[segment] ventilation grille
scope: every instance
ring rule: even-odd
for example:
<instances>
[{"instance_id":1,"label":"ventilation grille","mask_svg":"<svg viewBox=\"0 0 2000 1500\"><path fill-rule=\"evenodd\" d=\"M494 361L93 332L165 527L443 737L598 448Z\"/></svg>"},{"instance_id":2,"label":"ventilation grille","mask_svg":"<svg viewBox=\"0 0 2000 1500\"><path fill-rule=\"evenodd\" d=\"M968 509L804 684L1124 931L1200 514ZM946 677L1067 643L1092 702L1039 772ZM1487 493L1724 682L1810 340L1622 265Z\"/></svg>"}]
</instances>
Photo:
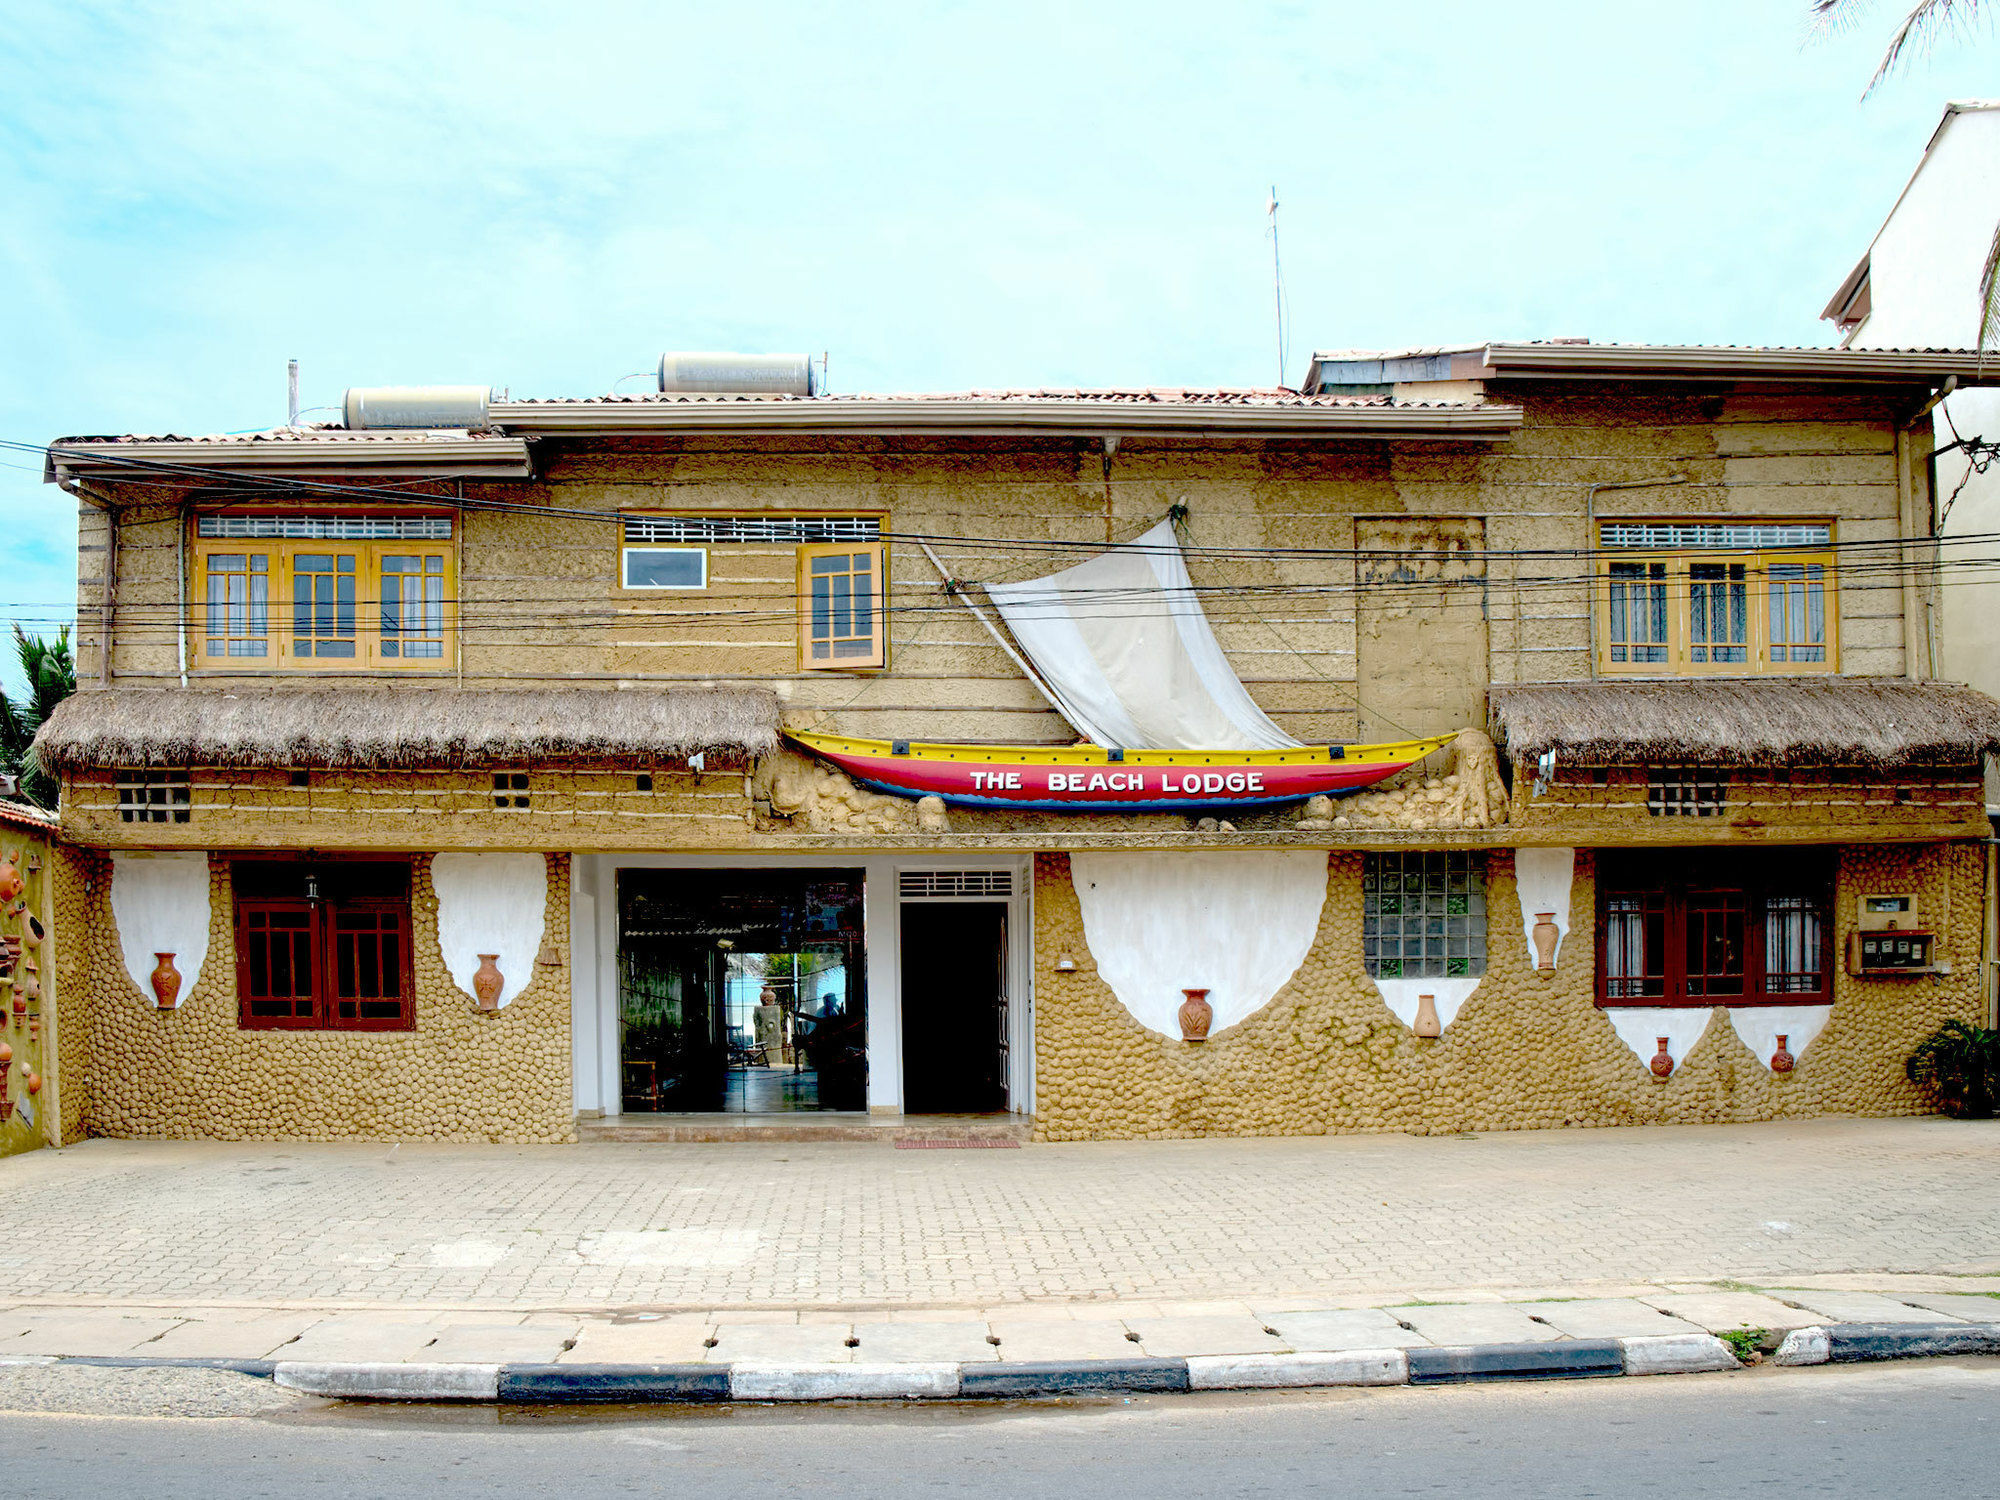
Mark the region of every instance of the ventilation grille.
<instances>
[{"instance_id":1,"label":"ventilation grille","mask_svg":"<svg viewBox=\"0 0 2000 1500\"><path fill-rule=\"evenodd\" d=\"M1691 767L1661 767L1648 771L1647 805L1652 816L1719 816L1727 810L1727 774L1714 769Z\"/></svg>"},{"instance_id":2,"label":"ventilation grille","mask_svg":"<svg viewBox=\"0 0 2000 1500\"><path fill-rule=\"evenodd\" d=\"M128 823L186 823L190 821L190 778L186 770L123 770L117 776L117 802L120 821Z\"/></svg>"},{"instance_id":3,"label":"ventilation grille","mask_svg":"<svg viewBox=\"0 0 2000 1500\"><path fill-rule=\"evenodd\" d=\"M1674 550L1747 549L1830 545L1832 528L1824 524L1732 523L1607 523L1601 529L1600 546L1609 549Z\"/></svg>"},{"instance_id":4,"label":"ventilation grille","mask_svg":"<svg viewBox=\"0 0 2000 1500\"><path fill-rule=\"evenodd\" d=\"M285 539L362 541L451 540L453 523L449 517L396 517L280 515L229 515L202 516L198 520L198 536L204 539Z\"/></svg>"},{"instance_id":5,"label":"ventilation grille","mask_svg":"<svg viewBox=\"0 0 2000 1500\"><path fill-rule=\"evenodd\" d=\"M493 791L493 807L502 810L527 810L532 805L528 774L524 772L497 772L492 775Z\"/></svg>"},{"instance_id":6,"label":"ventilation grille","mask_svg":"<svg viewBox=\"0 0 2000 1500\"><path fill-rule=\"evenodd\" d=\"M1014 875L1012 869L981 869L900 871L900 896L906 900L968 898L1008 898L1014 893Z\"/></svg>"},{"instance_id":7,"label":"ventilation grille","mask_svg":"<svg viewBox=\"0 0 2000 1500\"><path fill-rule=\"evenodd\" d=\"M625 518L624 539L627 544L700 544L767 543L791 545L878 541L882 524L879 518L839 517L736 517L654 516Z\"/></svg>"}]
</instances>

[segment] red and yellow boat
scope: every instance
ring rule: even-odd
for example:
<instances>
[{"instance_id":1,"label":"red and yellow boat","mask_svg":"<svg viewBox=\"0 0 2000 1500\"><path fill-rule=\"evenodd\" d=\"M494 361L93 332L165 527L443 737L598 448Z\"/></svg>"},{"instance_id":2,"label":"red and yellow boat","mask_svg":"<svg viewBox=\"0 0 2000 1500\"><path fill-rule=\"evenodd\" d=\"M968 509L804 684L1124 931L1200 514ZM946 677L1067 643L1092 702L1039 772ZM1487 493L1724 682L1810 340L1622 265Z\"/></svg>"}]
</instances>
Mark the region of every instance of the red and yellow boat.
<instances>
[{"instance_id":1,"label":"red and yellow boat","mask_svg":"<svg viewBox=\"0 0 2000 1500\"><path fill-rule=\"evenodd\" d=\"M1380 782L1451 742L1453 735L1389 743L1243 751L1112 749L1090 744L1062 747L993 746L882 740L789 731L786 737L840 767L856 781L879 791L910 797L933 795L958 806L1047 811L1143 813L1255 808L1299 801L1316 794L1343 795Z\"/></svg>"}]
</instances>

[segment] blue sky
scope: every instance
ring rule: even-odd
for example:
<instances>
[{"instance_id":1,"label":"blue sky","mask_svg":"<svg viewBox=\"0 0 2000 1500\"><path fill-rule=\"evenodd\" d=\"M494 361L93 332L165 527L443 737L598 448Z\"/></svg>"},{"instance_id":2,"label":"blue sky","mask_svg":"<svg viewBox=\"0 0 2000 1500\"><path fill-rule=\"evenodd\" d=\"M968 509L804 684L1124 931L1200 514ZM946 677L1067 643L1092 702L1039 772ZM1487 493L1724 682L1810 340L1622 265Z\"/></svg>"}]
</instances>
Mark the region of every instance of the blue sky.
<instances>
[{"instance_id":1,"label":"blue sky","mask_svg":"<svg viewBox=\"0 0 2000 1500\"><path fill-rule=\"evenodd\" d=\"M1265 196L1278 184L1292 331L1287 377L1297 381L1310 348L1555 335L1658 342L1827 343L1818 311L1901 189L1946 99L2000 93L2000 45L1985 31L1949 43L1863 103L1859 97L1898 4L1882 6L1850 35L1808 45L1802 0L1365 6L1350 4L573 4L112 5L14 0L0 45L0 437L33 442L76 432L240 431L283 421L285 359L299 357L306 405L333 403L347 384L479 381L524 394L597 394L670 348L829 349L834 390L1268 383L1276 376ZM72 608L74 509L28 455L0 453L0 615L44 624Z\"/></svg>"}]
</instances>

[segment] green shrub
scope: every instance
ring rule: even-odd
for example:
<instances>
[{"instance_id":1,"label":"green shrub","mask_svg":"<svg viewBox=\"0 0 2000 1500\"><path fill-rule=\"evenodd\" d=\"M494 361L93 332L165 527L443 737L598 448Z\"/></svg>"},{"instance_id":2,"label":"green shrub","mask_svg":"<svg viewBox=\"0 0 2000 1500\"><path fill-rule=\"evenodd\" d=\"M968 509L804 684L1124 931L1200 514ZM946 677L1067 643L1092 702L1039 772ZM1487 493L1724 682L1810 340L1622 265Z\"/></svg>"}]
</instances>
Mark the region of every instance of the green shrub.
<instances>
[{"instance_id":1,"label":"green shrub","mask_svg":"<svg viewBox=\"0 0 2000 1500\"><path fill-rule=\"evenodd\" d=\"M1943 1112L1957 1118L1992 1118L2000 1104L2000 1030L1980 1028L1955 1019L1947 1021L1917 1046L1905 1064L1908 1078L1929 1093Z\"/></svg>"}]
</instances>

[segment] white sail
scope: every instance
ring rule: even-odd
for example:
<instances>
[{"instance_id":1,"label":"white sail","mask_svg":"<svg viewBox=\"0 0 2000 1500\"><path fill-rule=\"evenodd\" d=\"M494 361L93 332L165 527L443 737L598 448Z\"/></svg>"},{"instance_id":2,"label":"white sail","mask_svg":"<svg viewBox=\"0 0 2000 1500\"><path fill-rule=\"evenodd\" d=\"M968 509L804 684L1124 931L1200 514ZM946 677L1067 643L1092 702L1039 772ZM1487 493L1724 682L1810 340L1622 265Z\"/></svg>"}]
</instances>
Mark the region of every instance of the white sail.
<instances>
[{"instance_id":1,"label":"white sail","mask_svg":"<svg viewBox=\"0 0 2000 1500\"><path fill-rule=\"evenodd\" d=\"M1023 583L987 585L986 591L1070 722L1090 740L1105 747L1236 750L1297 748L1303 743L1287 735L1255 705L1219 646L1193 587L1170 521L1164 521L1134 542L1113 548L1077 566Z\"/></svg>"}]
</instances>

